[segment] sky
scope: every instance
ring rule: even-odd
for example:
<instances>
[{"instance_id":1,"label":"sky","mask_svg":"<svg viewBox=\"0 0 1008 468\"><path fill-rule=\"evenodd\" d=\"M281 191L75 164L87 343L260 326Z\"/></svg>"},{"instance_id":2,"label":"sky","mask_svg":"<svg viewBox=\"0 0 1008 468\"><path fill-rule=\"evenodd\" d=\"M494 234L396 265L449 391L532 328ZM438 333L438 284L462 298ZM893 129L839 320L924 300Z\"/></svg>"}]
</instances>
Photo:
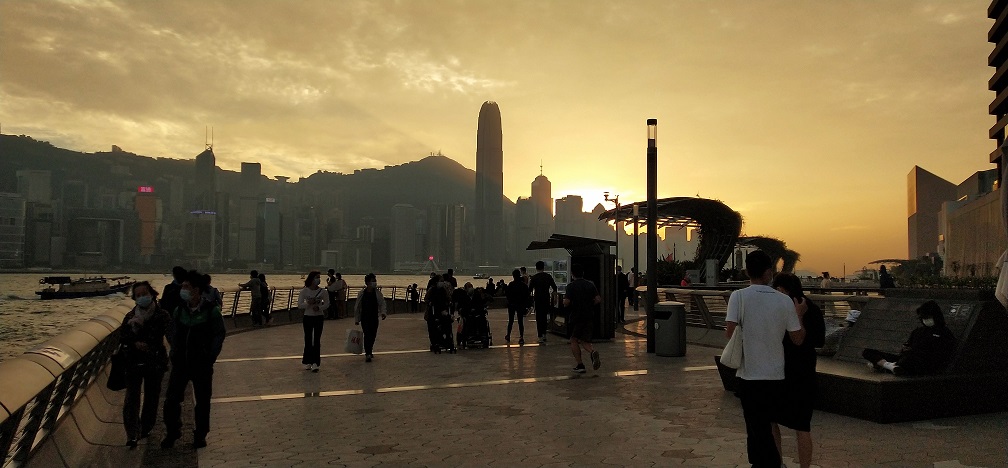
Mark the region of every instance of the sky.
<instances>
[{"instance_id":1,"label":"sky","mask_svg":"<svg viewBox=\"0 0 1008 468\"><path fill-rule=\"evenodd\" d=\"M976 171L990 169L989 156L996 144L986 136L995 119L986 110L994 95L989 89L987 1L618 1L312 1L224 1L0 0L0 130L7 134L23 134L80 152L109 151L112 145L147 156L193 159L204 148L206 128L212 126L218 166L237 171L242 161L260 161L265 175L306 176L318 171L343 172L415 161L437 151L475 170L477 116L483 101L497 101L502 116L505 195L512 200L530 195L532 180L542 171L552 183L554 198L579 193L590 211L606 191L620 195L621 203L646 200L646 119L658 119L658 197L698 196L721 200L744 216L743 234L776 237L801 254L800 270L850 273L877 259L907 257L907 175L916 164L956 184Z\"/></svg>"}]
</instances>

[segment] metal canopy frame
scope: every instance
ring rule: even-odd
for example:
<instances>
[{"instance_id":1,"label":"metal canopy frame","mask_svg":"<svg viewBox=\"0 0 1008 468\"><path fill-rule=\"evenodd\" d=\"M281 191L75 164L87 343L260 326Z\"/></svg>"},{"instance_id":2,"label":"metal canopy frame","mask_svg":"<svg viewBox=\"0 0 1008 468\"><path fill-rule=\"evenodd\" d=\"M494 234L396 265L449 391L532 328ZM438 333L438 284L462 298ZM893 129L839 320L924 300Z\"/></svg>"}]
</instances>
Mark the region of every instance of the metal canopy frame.
<instances>
[{"instance_id":1,"label":"metal canopy frame","mask_svg":"<svg viewBox=\"0 0 1008 468\"><path fill-rule=\"evenodd\" d=\"M559 234L552 234L547 241L532 241L525 250L565 249L571 256L592 255L596 255L609 252L609 248L616 245L616 241L589 238Z\"/></svg>"},{"instance_id":2,"label":"metal canopy frame","mask_svg":"<svg viewBox=\"0 0 1008 468\"><path fill-rule=\"evenodd\" d=\"M659 228L668 227L691 227L699 229L699 243L694 261L698 261L702 276L706 274L706 259L717 259L719 272L730 257L741 232L743 219L741 215L720 201L696 197L672 197L656 200L657 219L656 223ZM648 203L644 201L621 205L618 210L614 209L603 212L598 219L602 221L616 221L633 224L633 205L639 205L637 224L646 226Z\"/></svg>"}]
</instances>

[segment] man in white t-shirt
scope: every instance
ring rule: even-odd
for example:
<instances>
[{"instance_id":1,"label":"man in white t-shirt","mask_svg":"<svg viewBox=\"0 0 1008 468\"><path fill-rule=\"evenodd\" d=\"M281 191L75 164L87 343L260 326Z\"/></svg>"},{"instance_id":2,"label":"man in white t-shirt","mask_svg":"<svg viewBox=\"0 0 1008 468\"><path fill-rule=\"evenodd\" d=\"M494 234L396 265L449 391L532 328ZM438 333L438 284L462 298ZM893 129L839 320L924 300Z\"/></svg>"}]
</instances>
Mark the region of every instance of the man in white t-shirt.
<instances>
[{"instance_id":1,"label":"man in white t-shirt","mask_svg":"<svg viewBox=\"0 0 1008 468\"><path fill-rule=\"evenodd\" d=\"M729 299L726 320L726 336L730 338L735 331L743 332L743 362L736 374L741 380L738 393L741 400L747 433L747 449L749 461L754 467L781 467L781 458L774 440L771 426L780 405L788 403L780 400L784 392L785 367L783 341L785 334L790 335L792 342L800 346L806 335L800 317L807 309L805 302L795 301L769 286L773 277L772 261L764 251L756 250L746 256L746 269L752 283L749 287L733 292Z\"/></svg>"}]
</instances>

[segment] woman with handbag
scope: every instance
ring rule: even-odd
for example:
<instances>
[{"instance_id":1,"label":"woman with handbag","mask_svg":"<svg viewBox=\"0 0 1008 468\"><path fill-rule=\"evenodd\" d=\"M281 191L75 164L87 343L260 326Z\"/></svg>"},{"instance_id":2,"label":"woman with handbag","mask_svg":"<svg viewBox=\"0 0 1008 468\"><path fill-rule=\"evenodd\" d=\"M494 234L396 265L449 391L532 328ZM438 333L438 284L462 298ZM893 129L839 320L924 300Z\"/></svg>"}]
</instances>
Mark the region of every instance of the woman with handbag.
<instances>
[{"instance_id":1,"label":"woman with handbag","mask_svg":"<svg viewBox=\"0 0 1008 468\"><path fill-rule=\"evenodd\" d=\"M355 325L361 325L364 337L363 344L366 362L371 362L373 358L373 347L376 337L379 324L379 315L381 320L386 319L386 306L383 296L377 287L376 276L372 273L365 275L365 288L360 291L354 304Z\"/></svg>"},{"instance_id":2,"label":"woman with handbag","mask_svg":"<svg viewBox=\"0 0 1008 468\"><path fill-rule=\"evenodd\" d=\"M324 324L325 312L330 307L330 300L327 289L320 287L320 271L311 271L307 276L304 283L305 287L300 291L298 299L298 307L303 310L304 348L302 363L307 371L318 372L320 367L320 342Z\"/></svg>"},{"instance_id":3,"label":"woman with handbag","mask_svg":"<svg viewBox=\"0 0 1008 468\"><path fill-rule=\"evenodd\" d=\"M120 331L120 353L123 353L126 382L126 393L123 406L123 422L126 433L128 447L135 448L139 439L148 437L156 421L163 377L167 369L168 357L164 339L170 335L171 319L168 313L160 308L156 300L157 292L146 280L133 285L131 295L136 305L124 318ZM143 402L141 411L141 393Z\"/></svg>"}]
</instances>

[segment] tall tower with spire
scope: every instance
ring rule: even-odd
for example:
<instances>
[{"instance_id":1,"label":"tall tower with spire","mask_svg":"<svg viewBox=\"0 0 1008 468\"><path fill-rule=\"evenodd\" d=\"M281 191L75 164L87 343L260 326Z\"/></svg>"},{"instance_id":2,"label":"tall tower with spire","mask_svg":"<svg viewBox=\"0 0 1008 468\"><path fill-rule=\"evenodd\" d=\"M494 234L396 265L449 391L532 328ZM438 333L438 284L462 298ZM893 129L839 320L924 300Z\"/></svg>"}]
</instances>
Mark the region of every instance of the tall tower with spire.
<instances>
[{"instance_id":1,"label":"tall tower with spire","mask_svg":"<svg viewBox=\"0 0 1008 468\"><path fill-rule=\"evenodd\" d=\"M501 265L506 247L504 241L503 194L503 163L501 118L498 104L492 101L487 101L481 107L478 120L476 160L476 175L474 205L474 214L476 225L476 240L475 259L478 264L493 265Z\"/></svg>"}]
</instances>

